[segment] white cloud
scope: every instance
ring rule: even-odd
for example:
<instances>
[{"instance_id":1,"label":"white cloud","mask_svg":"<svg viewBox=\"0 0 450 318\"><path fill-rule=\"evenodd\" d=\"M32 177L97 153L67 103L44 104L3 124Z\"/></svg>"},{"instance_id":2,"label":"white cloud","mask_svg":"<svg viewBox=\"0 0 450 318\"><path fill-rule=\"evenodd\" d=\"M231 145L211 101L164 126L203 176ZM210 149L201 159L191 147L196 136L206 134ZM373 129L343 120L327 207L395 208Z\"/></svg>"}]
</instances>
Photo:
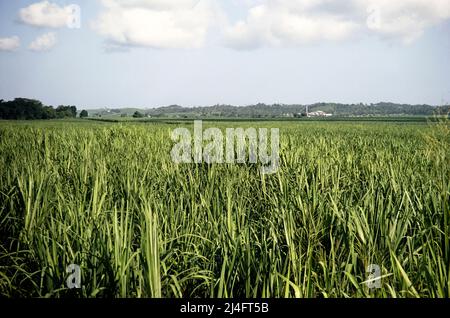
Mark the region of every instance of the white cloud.
<instances>
[{"instance_id":1,"label":"white cloud","mask_svg":"<svg viewBox=\"0 0 450 318\"><path fill-rule=\"evenodd\" d=\"M42 35L38 37L29 45L29 49L33 51L47 51L54 47L56 44L57 40L56 35L54 32L50 32Z\"/></svg>"},{"instance_id":2,"label":"white cloud","mask_svg":"<svg viewBox=\"0 0 450 318\"><path fill-rule=\"evenodd\" d=\"M204 44L208 30L215 18L216 12L213 2L209 0L133 0L129 1L121 0L102 0L104 8L97 19L93 24L93 29L113 43L124 46L140 46L158 48L198 48Z\"/></svg>"},{"instance_id":3,"label":"white cloud","mask_svg":"<svg viewBox=\"0 0 450 318\"><path fill-rule=\"evenodd\" d=\"M41 1L43 2L34 3L27 7L20 9L19 14L20 21L26 24L38 27L61 28L67 26L73 18L74 10L72 5L65 6L63 7L48 1Z\"/></svg>"},{"instance_id":4,"label":"white cloud","mask_svg":"<svg viewBox=\"0 0 450 318\"><path fill-rule=\"evenodd\" d=\"M20 47L20 41L19 37L15 36L11 36L13 37L0 38L0 51L13 51Z\"/></svg>"},{"instance_id":5,"label":"white cloud","mask_svg":"<svg viewBox=\"0 0 450 318\"><path fill-rule=\"evenodd\" d=\"M134 8L138 7L145 8L153 10L168 10L191 9L197 5L201 0L102 0L103 6L110 8L117 7Z\"/></svg>"},{"instance_id":6,"label":"white cloud","mask_svg":"<svg viewBox=\"0 0 450 318\"><path fill-rule=\"evenodd\" d=\"M297 6L284 1L269 1L265 4L262 4L251 8L245 21L239 21L234 25L225 30L226 42L231 46L237 48L253 48L261 46L294 46L311 43L323 40L337 41L349 38L358 27L357 23L334 14L325 12L309 12L307 7L312 6L311 1L296 2Z\"/></svg>"},{"instance_id":7,"label":"white cloud","mask_svg":"<svg viewBox=\"0 0 450 318\"><path fill-rule=\"evenodd\" d=\"M235 23L224 30L225 41L228 46L240 49L248 49L266 46L277 47L296 46L325 41L340 41L366 34L376 34L384 38L398 39L404 43L410 43L420 37L426 29L441 22L446 19L450 18L450 0L303 0L264 0L250 8L246 18Z\"/></svg>"},{"instance_id":8,"label":"white cloud","mask_svg":"<svg viewBox=\"0 0 450 318\"><path fill-rule=\"evenodd\" d=\"M384 0L361 0L366 3L368 15L367 24L368 29L384 37L391 39L399 38L403 43L407 44L412 42L419 38L425 31L428 28L438 24L445 20L450 18L450 0L398 0L394 1Z\"/></svg>"}]
</instances>

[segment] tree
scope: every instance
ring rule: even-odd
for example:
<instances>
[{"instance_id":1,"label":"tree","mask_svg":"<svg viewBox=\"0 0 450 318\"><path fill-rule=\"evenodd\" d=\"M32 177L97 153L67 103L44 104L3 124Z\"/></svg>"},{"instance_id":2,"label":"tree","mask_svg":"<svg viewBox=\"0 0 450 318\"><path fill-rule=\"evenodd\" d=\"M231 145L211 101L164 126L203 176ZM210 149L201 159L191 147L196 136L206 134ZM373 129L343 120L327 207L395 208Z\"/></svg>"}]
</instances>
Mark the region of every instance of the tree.
<instances>
[{"instance_id":1,"label":"tree","mask_svg":"<svg viewBox=\"0 0 450 318\"><path fill-rule=\"evenodd\" d=\"M88 112L86 110L82 110L80 113L79 117L82 118L84 118L88 117Z\"/></svg>"},{"instance_id":2,"label":"tree","mask_svg":"<svg viewBox=\"0 0 450 318\"><path fill-rule=\"evenodd\" d=\"M54 108L50 106L44 106L43 108L42 115L42 119L52 119L56 118L56 112Z\"/></svg>"},{"instance_id":3,"label":"tree","mask_svg":"<svg viewBox=\"0 0 450 318\"><path fill-rule=\"evenodd\" d=\"M70 117L76 117L77 111L76 106L64 106L62 105L55 109L51 106L45 106L38 100L23 98L15 98L14 100L6 102L0 99L0 119L24 120L47 119L61 118Z\"/></svg>"},{"instance_id":4,"label":"tree","mask_svg":"<svg viewBox=\"0 0 450 318\"><path fill-rule=\"evenodd\" d=\"M75 118L77 113L77 110L75 106L67 106L61 105L56 108L56 110L57 118L61 118L70 117Z\"/></svg>"},{"instance_id":5,"label":"tree","mask_svg":"<svg viewBox=\"0 0 450 318\"><path fill-rule=\"evenodd\" d=\"M0 104L0 118L7 119L41 119L43 115L43 106L41 102L37 100L21 98L17 98L12 101L4 102L2 101Z\"/></svg>"},{"instance_id":6,"label":"tree","mask_svg":"<svg viewBox=\"0 0 450 318\"><path fill-rule=\"evenodd\" d=\"M144 116L143 114L138 111L135 111L134 115L133 113L133 118L143 118Z\"/></svg>"}]
</instances>

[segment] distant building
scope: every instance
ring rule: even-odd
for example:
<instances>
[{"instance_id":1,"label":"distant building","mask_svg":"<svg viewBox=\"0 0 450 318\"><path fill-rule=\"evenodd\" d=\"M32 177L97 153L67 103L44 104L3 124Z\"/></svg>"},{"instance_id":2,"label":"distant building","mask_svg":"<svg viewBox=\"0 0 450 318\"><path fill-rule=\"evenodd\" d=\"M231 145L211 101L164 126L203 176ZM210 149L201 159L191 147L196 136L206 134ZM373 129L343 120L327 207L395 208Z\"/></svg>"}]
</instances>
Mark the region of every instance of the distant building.
<instances>
[{"instance_id":1,"label":"distant building","mask_svg":"<svg viewBox=\"0 0 450 318\"><path fill-rule=\"evenodd\" d=\"M329 117L333 115L329 113L326 113L322 111L318 110L320 111L310 112L308 112L307 115L307 117Z\"/></svg>"},{"instance_id":2,"label":"distant building","mask_svg":"<svg viewBox=\"0 0 450 318\"><path fill-rule=\"evenodd\" d=\"M332 116L332 114L323 112L324 111L314 111L316 112L312 112L300 113L294 114L294 117L328 117Z\"/></svg>"}]
</instances>

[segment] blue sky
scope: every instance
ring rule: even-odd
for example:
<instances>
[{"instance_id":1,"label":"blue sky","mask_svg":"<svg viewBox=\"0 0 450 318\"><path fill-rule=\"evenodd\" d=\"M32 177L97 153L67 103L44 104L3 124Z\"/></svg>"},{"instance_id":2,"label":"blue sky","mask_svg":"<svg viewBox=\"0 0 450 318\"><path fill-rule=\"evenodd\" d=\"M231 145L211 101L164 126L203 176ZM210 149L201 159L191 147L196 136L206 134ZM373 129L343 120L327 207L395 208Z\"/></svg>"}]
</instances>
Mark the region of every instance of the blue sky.
<instances>
[{"instance_id":1,"label":"blue sky","mask_svg":"<svg viewBox=\"0 0 450 318\"><path fill-rule=\"evenodd\" d=\"M36 98L49 105L69 104L84 108L111 107L154 107L173 104L188 106L222 104L244 105L258 103L312 103L316 102L371 103L382 101L417 104L441 104L450 102L450 0L338 0L152 0L12 1L0 0L0 98L7 100L17 97ZM71 14L67 7L75 3L81 8L81 28L69 28L66 21Z\"/></svg>"}]
</instances>

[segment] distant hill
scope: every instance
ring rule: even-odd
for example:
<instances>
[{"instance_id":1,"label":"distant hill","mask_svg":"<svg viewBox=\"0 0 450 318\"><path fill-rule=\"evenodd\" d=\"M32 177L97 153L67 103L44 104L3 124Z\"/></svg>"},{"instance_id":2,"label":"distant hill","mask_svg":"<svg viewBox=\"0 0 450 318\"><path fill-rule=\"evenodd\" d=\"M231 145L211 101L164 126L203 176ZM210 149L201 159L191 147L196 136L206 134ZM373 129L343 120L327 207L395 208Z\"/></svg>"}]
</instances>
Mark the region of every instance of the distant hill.
<instances>
[{"instance_id":1,"label":"distant hill","mask_svg":"<svg viewBox=\"0 0 450 318\"><path fill-rule=\"evenodd\" d=\"M194 107L184 107L177 105L173 105L150 109L129 108L115 109L105 109L89 110L89 117L103 117L107 118L122 117L129 117L137 111L143 114L147 117L176 118L270 118L297 117L306 112L307 105L296 105L276 104L270 105L259 103L259 104L244 106L221 105ZM400 104L385 102L381 102L376 104L361 104L319 103L308 105L308 111L313 112L322 111L340 117L365 116L431 116L437 113L442 114L448 114L450 111L450 105L441 106Z\"/></svg>"}]
</instances>

